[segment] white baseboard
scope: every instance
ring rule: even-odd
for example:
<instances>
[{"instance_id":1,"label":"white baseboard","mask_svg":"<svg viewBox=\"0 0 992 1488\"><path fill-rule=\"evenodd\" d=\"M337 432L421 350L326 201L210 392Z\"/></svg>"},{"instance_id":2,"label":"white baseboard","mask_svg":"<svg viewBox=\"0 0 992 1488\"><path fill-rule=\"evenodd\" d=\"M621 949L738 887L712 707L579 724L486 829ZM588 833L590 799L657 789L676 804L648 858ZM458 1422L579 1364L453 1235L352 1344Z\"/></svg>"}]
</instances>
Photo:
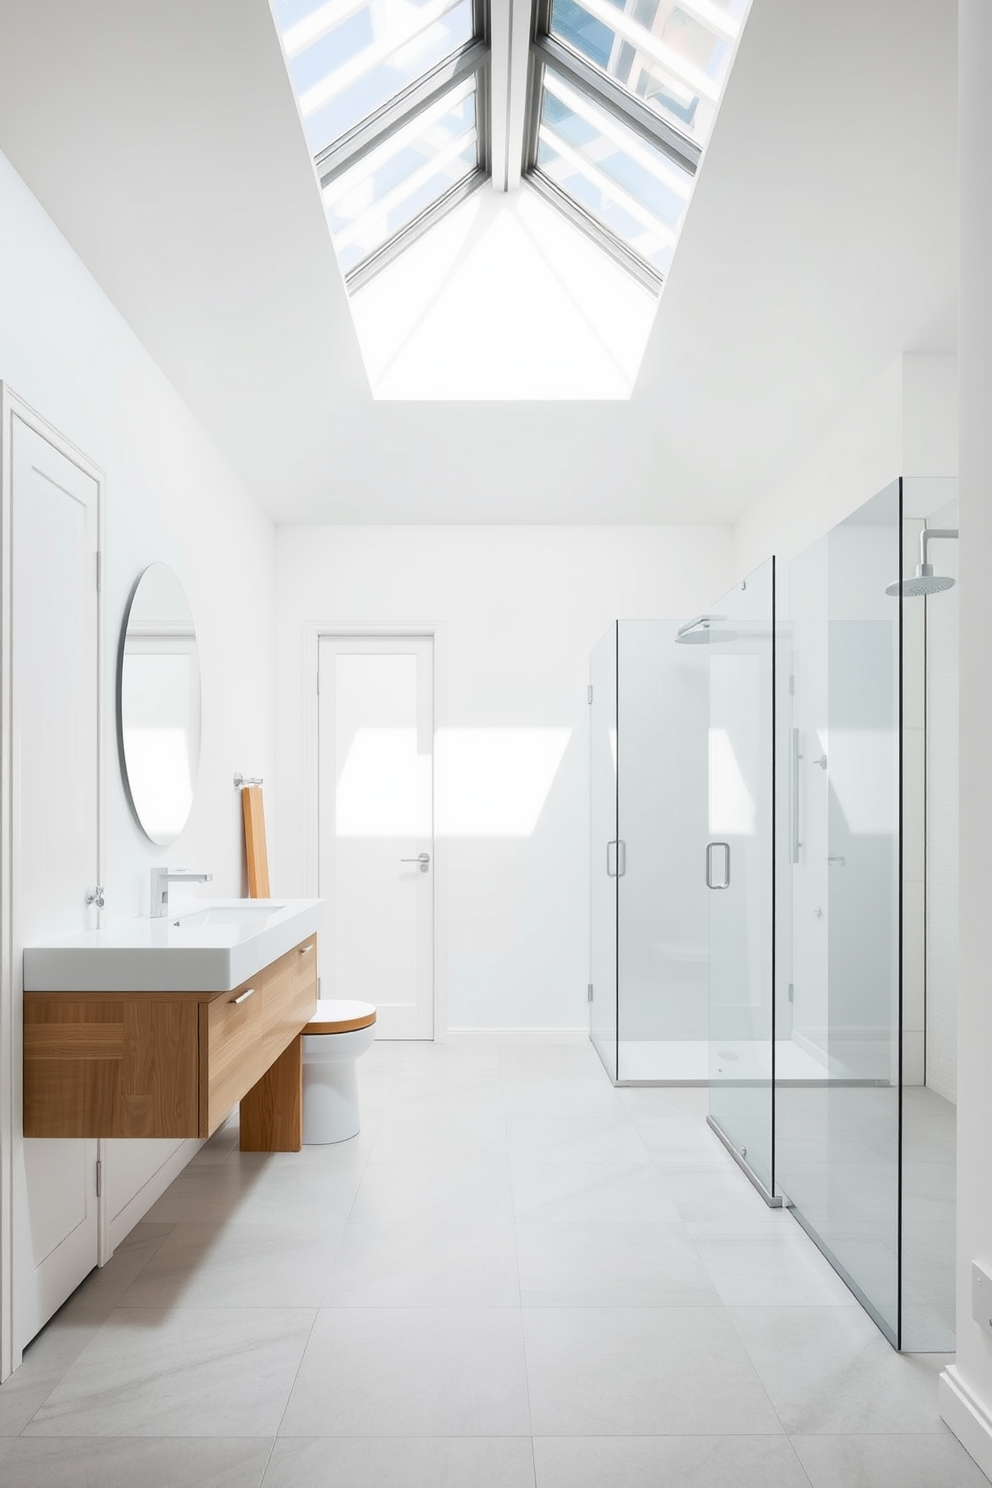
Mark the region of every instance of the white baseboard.
<instances>
[{"instance_id":1,"label":"white baseboard","mask_svg":"<svg viewBox=\"0 0 992 1488\"><path fill-rule=\"evenodd\" d=\"M992 1415L964 1384L955 1365L951 1365L940 1374L938 1385L938 1413L987 1477L992 1478Z\"/></svg>"},{"instance_id":2,"label":"white baseboard","mask_svg":"<svg viewBox=\"0 0 992 1488\"><path fill-rule=\"evenodd\" d=\"M118 1214L111 1219L108 1228L108 1260L117 1247L188 1164L204 1144L204 1139L187 1139L173 1152L132 1197Z\"/></svg>"},{"instance_id":3,"label":"white baseboard","mask_svg":"<svg viewBox=\"0 0 992 1488\"><path fill-rule=\"evenodd\" d=\"M534 1045L581 1045L589 1042L589 1030L585 1028L508 1028L450 1028L442 1035L437 1038L437 1042L458 1045L477 1045L497 1043L525 1046Z\"/></svg>"}]
</instances>

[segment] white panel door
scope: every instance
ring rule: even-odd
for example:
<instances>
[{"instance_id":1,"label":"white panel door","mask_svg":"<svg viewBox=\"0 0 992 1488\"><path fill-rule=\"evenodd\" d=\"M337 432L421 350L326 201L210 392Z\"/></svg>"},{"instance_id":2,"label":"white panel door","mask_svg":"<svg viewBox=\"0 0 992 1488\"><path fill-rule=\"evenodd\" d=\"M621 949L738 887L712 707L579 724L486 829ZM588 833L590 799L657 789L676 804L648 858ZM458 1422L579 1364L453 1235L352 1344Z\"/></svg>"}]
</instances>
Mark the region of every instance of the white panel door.
<instances>
[{"instance_id":1,"label":"white panel door","mask_svg":"<svg viewBox=\"0 0 992 1488\"><path fill-rule=\"evenodd\" d=\"M379 1038L426 1039L433 1038L433 644L431 638L324 637L319 640L319 891L329 904L329 933L321 939L321 996L367 1000L378 1009L377 1034Z\"/></svg>"},{"instance_id":2,"label":"white panel door","mask_svg":"<svg viewBox=\"0 0 992 1488\"><path fill-rule=\"evenodd\" d=\"M15 415L12 420L12 754L13 940L15 948L96 925L96 911L85 902L100 879L99 706L98 485L93 479ZM96 1140L22 1140L15 1155L14 1347L22 1348L98 1262L98 1207L96 1193ZM18 954L15 963L15 1020L20 1027L21 968Z\"/></svg>"}]
</instances>

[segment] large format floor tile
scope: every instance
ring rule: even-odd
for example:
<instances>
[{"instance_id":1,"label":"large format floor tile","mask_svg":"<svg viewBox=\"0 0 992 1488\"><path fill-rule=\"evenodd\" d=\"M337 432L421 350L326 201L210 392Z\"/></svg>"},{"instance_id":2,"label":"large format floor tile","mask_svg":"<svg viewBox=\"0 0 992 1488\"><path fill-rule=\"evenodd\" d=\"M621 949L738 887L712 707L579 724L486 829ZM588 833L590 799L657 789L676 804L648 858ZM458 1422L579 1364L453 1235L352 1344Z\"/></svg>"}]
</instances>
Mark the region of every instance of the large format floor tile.
<instances>
[{"instance_id":1,"label":"large format floor tile","mask_svg":"<svg viewBox=\"0 0 992 1488\"><path fill-rule=\"evenodd\" d=\"M956 1439L946 1429L938 1436L843 1435L794 1438L794 1445L813 1488L987 1488L988 1480Z\"/></svg>"},{"instance_id":2,"label":"large format floor tile","mask_svg":"<svg viewBox=\"0 0 992 1488\"><path fill-rule=\"evenodd\" d=\"M536 1437L534 1442L537 1488L658 1488L662 1485L683 1488L809 1488L809 1482L790 1442L783 1436L716 1437L712 1436Z\"/></svg>"},{"instance_id":3,"label":"large format floor tile","mask_svg":"<svg viewBox=\"0 0 992 1488\"><path fill-rule=\"evenodd\" d=\"M529 1435L530 1427L520 1314L516 1309L331 1309L319 1313L279 1433L288 1436L446 1436Z\"/></svg>"},{"instance_id":4,"label":"large format floor tile","mask_svg":"<svg viewBox=\"0 0 992 1488\"><path fill-rule=\"evenodd\" d=\"M944 1429L937 1413L937 1374L947 1360L943 1356L900 1354L894 1351L860 1307L781 1307L731 1308L733 1322L753 1364L786 1430L803 1434L832 1433L941 1433Z\"/></svg>"},{"instance_id":5,"label":"large format floor tile","mask_svg":"<svg viewBox=\"0 0 992 1488\"><path fill-rule=\"evenodd\" d=\"M311 1310L266 1308L165 1311L121 1308L98 1331L26 1427L25 1435L59 1436L275 1436L313 1324L314 1314Z\"/></svg>"},{"instance_id":6,"label":"large format floor tile","mask_svg":"<svg viewBox=\"0 0 992 1488\"><path fill-rule=\"evenodd\" d=\"M648 1309L524 1310L527 1367L535 1435L764 1434L781 1432L781 1425L725 1311L717 1308Z\"/></svg>"},{"instance_id":7,"label":"large format floor tile","mask_svg":"<svg viewBox=\"0 0 992 1488\"><path fill-rule=\"evenodd\" d=\"M533 1452L530 1437L352 1438L323 1438L297 1439L282 1437L276 1442L261 1488L534 1488Z\"/></svg>"},{"instance_id":8,"label":"large format floor tile","mask_svg":"<svg viewBox=\"0 0 992 1488\"><path fill-rule=\"evenodd\" d=\"M268 1439L236 1437L192 1440L174 1437L160 1438L45 1438L23 1437L0 1445L0 1478L5 1488L115 1488L257 1488L272 1447Z\"/></svg>"},{"instance_id":9,"label":"large format floor tile","mask_svg":"<svg viewBox=\"0 0 992 1488\"><path fill-rule=\"evenodd\" d=\"M323 1233L308 1230L298 1235L293 1228L271 1220L265 1223L236 1220L221 1227L200 1223L177 1224L122 1298L123 1306L143 1308L197 1307L201 1308L290 1307L316 1308L320 1303L344 1228L343 1222L329 1223Z\"/></svg>"},{"instance_id":10,"label":"large format floor tile","mask_svg":"<svg viewBox=\"0 0 992 1488\"><path fill-rule=\"evenodd\" d=\"M322 1298L324 1306L357 1307L520 1307L515 1232L511 1224L436 1222L426 1223L349 1225L337 1253Z\"/></svg>"},{"instance_id":11,"label":"large format floor tile","mask_svg":"<svg viewBox=\"0 0 992 1488\"><path fill-rule=\"evenodd\" d=\"M517 1226L521 1302L524 1307L690 1307L722 1305L692 1242L682 1227L672 1224L614 1224L598 1223L534 1224L524 1222Z\"/></svg>"}]
</instances>

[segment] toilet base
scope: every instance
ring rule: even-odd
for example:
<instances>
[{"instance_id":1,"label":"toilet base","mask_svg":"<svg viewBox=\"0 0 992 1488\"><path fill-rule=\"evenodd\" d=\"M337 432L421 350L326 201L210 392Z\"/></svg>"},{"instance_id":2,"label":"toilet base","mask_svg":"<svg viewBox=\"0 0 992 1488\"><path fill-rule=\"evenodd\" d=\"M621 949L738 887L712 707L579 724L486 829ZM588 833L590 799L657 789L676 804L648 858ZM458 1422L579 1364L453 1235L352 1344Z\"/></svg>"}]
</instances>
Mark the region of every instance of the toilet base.
<instances>
[{"instance_id":1,"label":"toilet base","mask_svg":"<svg viewBox=\"0 0 992 1488\"><path fill-rule=\"evenodd\" d=\"M359 1133L360 1116L356 1065L354 1061L322 1061L303 1065L303 1145L323 1145L347 1140Z\"/></svg>"}]
</instances>

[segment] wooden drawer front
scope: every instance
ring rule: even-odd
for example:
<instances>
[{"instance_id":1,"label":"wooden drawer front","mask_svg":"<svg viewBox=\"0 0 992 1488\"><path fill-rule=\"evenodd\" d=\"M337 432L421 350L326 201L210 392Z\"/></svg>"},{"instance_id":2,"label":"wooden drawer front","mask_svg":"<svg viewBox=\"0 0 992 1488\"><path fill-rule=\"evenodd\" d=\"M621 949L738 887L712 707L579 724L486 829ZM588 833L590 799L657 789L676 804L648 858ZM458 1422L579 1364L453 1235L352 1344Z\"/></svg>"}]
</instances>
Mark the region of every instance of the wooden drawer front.
<instances>
[{"instance_id":1,"label":"wooden drawer front","mask_svg":"<svg viewBox=\"0 0 992 1488\"><path fill-rule=\"evenodd\" d=\"M227 1114L283 1052L313 1015L316 1004L316 962L315 937L311 937L232 992L226 993L201 1006L200 1135L210 1136ZM240 1003L235 1000L251 987L253 994Z\"/></svg>"},{"instance_id":2,"label":"wooden drawer front","mask_svg":"<svg viewBox=\"0 0 992 1488\"><path fill-rule=\"evenodd\" d=\"M103 1001L77 994L27 993L24 997L24 1134L28 1137L194 1137L199 1131L198 1066L198 1010L196 1000L164 1000L152 995L125 1000Z\"/></svg>"}]
</instances>

